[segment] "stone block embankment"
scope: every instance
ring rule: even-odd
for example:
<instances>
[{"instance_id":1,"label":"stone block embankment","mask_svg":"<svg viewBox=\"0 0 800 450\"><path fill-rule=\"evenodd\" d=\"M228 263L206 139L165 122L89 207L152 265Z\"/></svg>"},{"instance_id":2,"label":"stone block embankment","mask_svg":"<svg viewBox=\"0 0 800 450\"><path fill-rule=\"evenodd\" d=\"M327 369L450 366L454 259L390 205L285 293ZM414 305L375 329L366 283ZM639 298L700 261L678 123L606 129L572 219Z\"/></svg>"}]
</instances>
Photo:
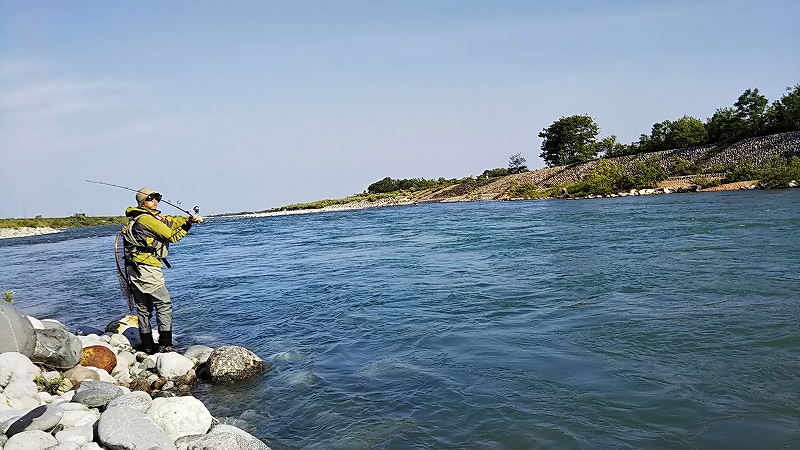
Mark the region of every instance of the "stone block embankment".
<instances>
[{"instance_id":1,"label":"stone block embankment","mask_svg":"<svg viewBox=\"0 0 800 450\"><path fill-rule=\"evenodd\" d=\"M726 147L715 145L705 145L611 158L608 160L623 165L629 171L634 161L641 161L654 156L660 158L662 168L668 170L674 158L679 157L687 161L698 164L704 173L727 166L743 164L761 164L768 158L775 155L785 157L800 156L800 131L753 138L746 139ZM532 184L538 188L545 189L555 186L576 183L583 180L597 165L597 160L571 166L563 166L551 167L507 177L501 180L509 186L513 181ZM508 187L499 185L500 180L484 188L484 191L505 192Z\"/></svg>"}]
</instances>

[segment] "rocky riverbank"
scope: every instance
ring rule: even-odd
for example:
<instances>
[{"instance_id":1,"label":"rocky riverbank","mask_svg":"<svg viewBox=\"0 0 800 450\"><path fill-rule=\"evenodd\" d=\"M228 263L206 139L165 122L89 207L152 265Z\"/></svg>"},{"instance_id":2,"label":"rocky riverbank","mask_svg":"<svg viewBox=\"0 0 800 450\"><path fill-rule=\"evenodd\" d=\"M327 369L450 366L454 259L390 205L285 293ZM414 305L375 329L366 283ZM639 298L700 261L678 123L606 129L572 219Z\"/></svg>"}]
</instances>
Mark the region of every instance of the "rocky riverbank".
<instances>
[{"instance_id":1,"label":"rocky riverbank","mask_svg":"<svg viewBox=\"0 0 800 450\"><path fill-rule=\"evenodd\" d=\"M214 349L203 346L190 346L183 354L172 352L149 355L134 349L139 344L134 315L110 323L105 331L88 327L79 327L74 334L58 321L36 319L25 315L8 302L0 302L0 450L29 450L172 449L176 450L215 449L269 450L267 445L240 427L246 425L239 419L215 418L201 401L189 394L196 382L229 382L257 376L268 369L267 363L244 347L222 346Z\"/></svg>"}]
</instances>

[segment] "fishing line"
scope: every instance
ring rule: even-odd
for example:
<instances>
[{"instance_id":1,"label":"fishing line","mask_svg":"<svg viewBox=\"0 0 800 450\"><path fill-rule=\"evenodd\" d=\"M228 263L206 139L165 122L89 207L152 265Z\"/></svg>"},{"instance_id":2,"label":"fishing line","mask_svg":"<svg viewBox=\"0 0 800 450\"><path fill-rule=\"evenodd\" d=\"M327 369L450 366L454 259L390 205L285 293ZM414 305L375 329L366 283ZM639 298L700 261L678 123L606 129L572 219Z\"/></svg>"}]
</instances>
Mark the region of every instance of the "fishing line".
<instances>
[{"instance_id":1,"label":"fishing line","mask_svg":"<svg viewBox=\"0 0 800 450\"><path fill-rule=\"evenodd\" d=\"M199 214L200 209L198 204L194 206L191 212L180 207L180 202L175 202L179 204L177 205L163 199L160 202L171 206L191 216ZM99 181L95 181L86 179L85 181L91 183L103 185L128 190L134 192L139 192L139 190L127 187L105 182Z\"/></svg>"}]
</instances>

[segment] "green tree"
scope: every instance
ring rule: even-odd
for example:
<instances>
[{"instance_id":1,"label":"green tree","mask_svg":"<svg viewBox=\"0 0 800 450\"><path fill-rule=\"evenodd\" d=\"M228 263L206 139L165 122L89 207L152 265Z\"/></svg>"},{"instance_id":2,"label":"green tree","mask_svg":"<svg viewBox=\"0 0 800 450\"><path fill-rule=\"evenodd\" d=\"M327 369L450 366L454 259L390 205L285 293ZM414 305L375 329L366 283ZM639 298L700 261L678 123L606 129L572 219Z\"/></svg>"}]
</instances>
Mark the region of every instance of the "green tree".
<instances>
[{"instance_id":1,"label":"green tree","mask_svg":"<svg viewBox=\"0 0 800 450\"><path fill-rule=\"evenodd\" d=\"M734 104L737 117L743 120L745 125L740 134L740 138L752 137L760 135L764 132L766 117L766 110L768 103L768 99L759 93L758 88L754 89L747 89L737 100Z\"/></svg>"},{"instance_id":2,"label":"green tree","mask_svg":"<svg viewBox=\"0 0 800 450\"><path fill-rule=\"evenodd\" d=\"M504 168L494 168L496 169L492 169L486 170L484 171L481 176L487 179L492 178L494 178L504 176L509 174L509 173L508 169Z\"/></svg>"},{"instance_id":3,"label":"green tree","mask_svg":"<svg viewBox=\"0 0 800 450\"><path fill-rule=\"evenodd\" d=\"M574 115L567 117L562 117L537 135L543 139L540 156L548 166L564 165L588 161L596 157L599 149L597 142L597 136L599 132L599 127L589 115Z\"/></svg>"},{"instance_id":4,"label":"green tree","mask_svg":"<svg viewBox=\"0 0 800 450\"><path fill-rule=\"evenodd\" d=\"M792 88L787 86L788 93L783 95L780 100L773 102L766 114L766 127L769 133L778 133L794 131L800 131L800 84Z\"/></svg>"},{"instance_id":5,"label":"green tree","mask_svg":"<svg viewBox=\"0 0 800 450\"><path fill-rule=\"evenodd\" d=\"M379 193L385 193L394 191L398 189L396 181L389 177L385 177L385 178L369 185L367 191L372 194Z\"/></svg>"},{"instance_id":6,"label":"green tree","mask_svg":"<svg viewBox=\"0 0 800 450\"><path fill-rule=\"evenodd\" d=\"M516 153L518 154L511 155L509 159L508 172L512 174L519 173L527 171L526 160L520 153Z\"/></svg>"},{"instance_id":7,"label":"green tree","mask_svg":"<svg viewBox=\"0 0 800 450\"><path fill-rule=\"evenodd\" d=\"M685 115L681 118L668 124L664 139L664 149L672 149L689 147L704 144L707 139L707 134L704 123L700 120L690 116Z\"/></svg>"},{"instance_id":8,"label":"green tree","mask_svg":"<svg viewBox=\"0 0 800 450\"><path fill-rule=\"evenodd\" d=\"M696 118L686 115L675 121L668 120L653 124L650 136L642 133L636 147L640 152L650 152L695 146L705 143L707 139L707 134L705 126L702 121Z\"/></svg>"},{"instance_id":9,"label":"green tree","mask_svg":"<svg viewBox=\"0 0 800 450\"><path fill-rule=\"evenodd\" d=\"M616 157L623 156L635 153L636 148L635 145L628 145L618 142L616 135L611 135L600 140L597 144L598 153L602 153L604 157Z\"/></svg>"},{"instance_id":10,"label":"green tree","mask_svg":"<svg viewBox=\"0 0 800 450\"><path fill-rule=\"evenodd\" d=\"M706 127L709 143L721 143L725 144L734 142L740 138L742 131L746 126L744 119L738 116L736 110L730 107L718 108L712 117L707 120Z\"/></svg>"}]
</instances>

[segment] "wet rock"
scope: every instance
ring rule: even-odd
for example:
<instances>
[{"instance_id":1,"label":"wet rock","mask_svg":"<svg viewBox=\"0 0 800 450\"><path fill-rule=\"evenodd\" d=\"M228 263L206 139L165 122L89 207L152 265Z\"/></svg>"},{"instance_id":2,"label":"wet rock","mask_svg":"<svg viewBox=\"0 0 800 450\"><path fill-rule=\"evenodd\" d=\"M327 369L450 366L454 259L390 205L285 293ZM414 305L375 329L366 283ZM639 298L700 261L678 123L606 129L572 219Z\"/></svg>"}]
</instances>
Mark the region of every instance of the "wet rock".
<instances>
[{"instance_id":1,"label":"wet rock","mask_svg":"<svg viewBox=\"0 0 800 450\"><path fill-rule=\"evenodd\" d=\"M175 443L178 450L220 449L259 450L270 450L267 445L245 431L233 426L223 424L215 426L207 435L192 435L179 438Z\"/></svg>"},{"instance_id":2,"label":"wet rock","mask_svg":"<svg viewBox=\"0 0 800 450\"><path fill-rule=\"evenodd\" d=\"M212 381L217 382L240 381L261 374L267 370L267 365L262 359L246 348L237 346L222 346L215 349L209 357L207 365L209 375Z\"/></svg>"}]
</instances>

